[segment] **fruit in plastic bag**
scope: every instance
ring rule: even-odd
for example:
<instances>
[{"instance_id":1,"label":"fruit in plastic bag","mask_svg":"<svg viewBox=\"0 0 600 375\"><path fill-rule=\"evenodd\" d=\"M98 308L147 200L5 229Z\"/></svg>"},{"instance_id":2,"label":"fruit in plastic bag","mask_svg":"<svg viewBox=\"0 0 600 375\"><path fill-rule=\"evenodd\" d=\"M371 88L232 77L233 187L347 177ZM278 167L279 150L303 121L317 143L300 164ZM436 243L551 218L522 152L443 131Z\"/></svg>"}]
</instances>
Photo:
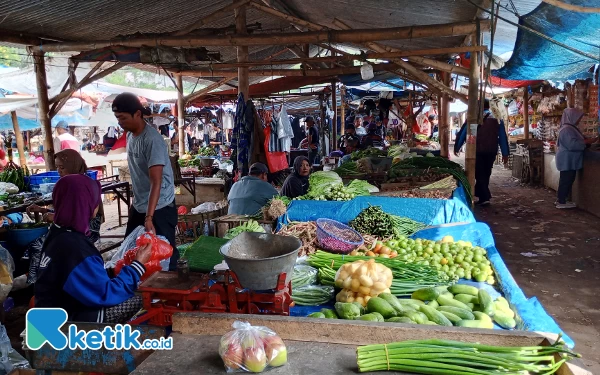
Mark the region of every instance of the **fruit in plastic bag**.
<instances>
[{"instance_id":1,"label":"fruit in plastic bag","mask_svg":"<svg viewBox=\"0 0 600 375\"><path fill-rule=\"evenodd\" d=\"M387 267L377 262L373 259L366 261L362 260L345 264L339 269L336 275L335 285L343 290L336 296L336 301L341 302L357 302L365 307L371 297L375 297L382 293L389 293L389 289L391 285L393 277L392 271Z\"/></svg>"},{"instance_id":2,"label":"fruit in plastic bag","mask_svg":"<svg viewBox=\"0 0 600 375\"><path fill-rule=\"evenodd\" d=\"M267 366L276 367L284 365L287 361L287 350L282 340L271 330L265 327L253 326L246 322L237 321L231 326L235 329L222 336L219 347L219 354L223 361L228 372L243 371L256 373L265 370Z\"/></svg>"}]
</instances>

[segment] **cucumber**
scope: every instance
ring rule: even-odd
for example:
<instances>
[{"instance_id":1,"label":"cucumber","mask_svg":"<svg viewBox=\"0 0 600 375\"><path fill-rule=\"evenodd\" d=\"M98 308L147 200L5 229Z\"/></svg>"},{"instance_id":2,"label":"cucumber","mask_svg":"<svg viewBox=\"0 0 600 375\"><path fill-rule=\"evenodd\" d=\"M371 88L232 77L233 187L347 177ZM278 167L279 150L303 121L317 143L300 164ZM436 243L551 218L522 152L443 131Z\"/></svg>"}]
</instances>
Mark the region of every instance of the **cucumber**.
<instances>
[{"instance_id":1,"label":"cucumber","mask_svg":"<svg viewBox=\"0 0 600 375\"><path fill-rule=\"evenodd\" d=\"M438 306L439 308L439 303L435 300L431 301L428 301L430 302L426 305L437 309Z\"/></svg>"},{"instance_id":2,"label":"cucumber","mask_svg":"<svg viewBox=\"0 0 600 375\"><path fill-rule=\"evenodd\" d=\"M498 301L495 301L494 304L495 313L499 312L499 311L508 316L511 318L515 318L515 314L513 310L508 307L508 308L502 303Z\"/></svg>"},{"instance_id":3,"label":"cucumber","mask_svg":"<svg viewBox=\"0 0 600 375\"><path fill-rule=\"evenodd\" d=\"M501 310L496 310L493 319L497 324L503 328L508 329L513 329L516 327L516 323L515 319L506 314Z\"/></svg>"},{"instance_id":4,"label":"cucumber","mask_svg":"<svg viewBox=\"0 0 600 375\"><path fill-rule=\"evenodd\" d=\"M442 313L431 307L427 306L421 306L420 311L426 315L428 319L429 320L439 325L446 326L452 326L452 322L445 317Z\"/></svg>"},{"instance_id":5,"label":"cucumber","mask_svg":"<svg viewBox=\"0 0 600 375\"><path fill-rule=\"evenodd\" d=\"M393 295L389 293L382 293L378 295L378 297L383 299L391 305L398 315L402 314L405 310L405 309L402 304L398 301L398 298Z\"/></svg>"},{"instance_id":6,"label":"cucumber","mask_svg":"<svg viewBox=\"0 0 600 375\"><path fill-rule=\"evenodd\" d=\"M378 312L372 312L371 314L377 317L378 321L380 322L384 322L385 320L383 316Z\"/></svg>"},{"instance_id":7,"label":"cucumber","mask_svg":"<svg viewBox=\"0 0 600 375\"><path fill-rule=\"evenodd\" d=\"M479 307L480 305L472 303L466 303L466 304L471 310L472 311L479 310Z\"/></svg>"},{"instance_id":8,"label":"cucumber","mask_svg":"<svg viewBox=\"0 0 600 375\"><path fill-rule=\"evenodd\" d=\"M487 322L493 325L492 320L489 315L486 314L478 311L474 311L473 314L474 315L476 320L486 321Z\"/></svg>"},{"instance_id":9,"label":"cucumber","mask_svg":"<svg viewBox=\"0 0 600 375\"><path fill-rule=\"evenodd\" d=\"M417 310L418 310L419 306L426 304L424 302L420 300L408 299L398 299L399 303L404 306L410 306Z\"/></svg>"},{"instance_id":10,"label":"cucumber","mask_svg":"<svg viewBox=\"0 0 600 375\"><path fill-rule=\"evenodd\" d=\"M426 325L439 325L436 323L431 321L427 321L423 324Z\"/></svg>"},{"instance_id":11,"label":"cucumber","mask_svg":"<svg viewBox=\"0 0 600 375\"><path fill-rule=\"evenodd\" d=\"M454 284L447 289L454 295L459 294L467 294L475 296L479 295L478 294L479 289L475 287L467 285L459 284Z\"/></svg>"},{"instance_id":12,"label":"cucumber","mask_svg":"<svg viewBox=\"0 0 600 375\"><path fill-rule=\"evenodd\" d=\"M491 297L488 292L482 289L480 289L478 295L479 300L481 307L482 312L490 316L494 315L494 306L493 301Z\"/></svg>"},{"instance_id":13,"label":"cucumber","mask_svg":"<svg viewBox=\"0 0 600 375\"><path fill-rule=\"evenodd\" d=\"M428 320L427 316L421 312L419 312L415 311L415 312L410 311L403 314L405 315L403 316L407 317L417 324L425 324Z\"/></svg>"},{"instance_id":14,"label":"cucumber","mask_svg":"<svg viewBox=\"0 0 600 375\"><path fill-rule=\"evenodd\" d=\"M492 322L488 322L481 320L462 320L457 323L458 328L459 327L477 328L484 329L493 329L493 324Z\"/></svg>"},{"instance_id":15,"label":"cucumber","mask_svg":"<svg viewBox=\"0 0 600 375\"><path fill-rule=\"evenodd\" d=\"M448 291L440 293L440 296L444 295L449 297L450 298L454 298L454 295Z\"/></svg>"},{"instance_id":16,"label":"cucumber","mask_svg":"<svg viewBox=\"0 0 600 375\"><path fill-rule=\"evenodd\" d=\"M502 305L503 305L508 309L510 309L510 305L508 301L503 297L498 297L495 301Z\"/></svg>"},{"instance_id":17,"label":"cucumber","mask_svg":"<svg viewBox=\"0 0 600 375\"><path fill-rule=\"evenodd\" d=\"M458 294L454 296L454 300L455 299L466 304L470 303L477 304L479 303L479 300L477 296L475 296L467 294Z\"/></svg>"},{"instance_id":18,"label":"cucumber","mask_svg":"<svg viewBox=\"0 0 600 375\"><path fill-rule=\"evenodd\" d=\"M404 316L402 317L394 317L384 321L388 322L395 323L397 323L414 324L416 323L409 318Z\"/></svg>"},{"instance_id":19,"label":"cucumber","mask_svg":"<svg viewBox=\"0 0 600 375\"><path fill-rule=\"evenodd\" d=\"M475 320L475 315L471 311L451 306L441 306L437 309L441 312L448 312L453 314L457 316L463 320Z\"/></svg>"},{"instance_id":20,"label":"cucumber","mask_svg":"<svg viewBox=\"0 0 600 375\"><path fill-rule=\"evenodd\" d=\"M388 319L397 316L397 312L385 299L378 297L373 297L368 300L367 306L367 311L370 313L377 312L382 315L384 319Z\"/></svg>"},{"instance_id":21,"label":"cucumber","mask_svg":"<svg viewBox=\"0 0 600 375\"><path fill-rule=\"evenodd\" d=\"M448 286L438 286L434 288L440 292L440 294L444 294L442 293L448 292Z\"/></svg>"},{"instance_id":22,"label":"cucumber","mask_svg":"<svg viewBox=\"0 0 600 375\"><path fill-rule=\"evenodd\" d=\"M379 320L379 318L374 314L366 314L356 318L355 320L370 321L378 322Z\"/></svg>"},{"instance_id":23,"label":"cucumber","mask_svg":"<svg viewBox=\"0 0 600 375\"><path fill-rule=\"evenodd\" d=\"M321 312L315 312L310 314L307 316L310 318L326 318L324 314Z\"/></svg>"},{"instance_id":24,"label":"cucumber","mask_svg":"<svg viewBox=\"0 0 600 375\"><path fill-rule=\"evenodd\" d=\"M452 306L468 310L470 310L470 307L463 303L447 296L439 296L437 300L438 303L442 306Z\"/></svg>"},{"instance_id":25,"label":"cucumber","mask_svg":"<svg viewBox=\"0 0 600 375\"><path fill-rule=\"evenodd\" d=\"M462 320L461 318L456 315L449 312L444 311L440 311L445 317L453 323L453 325L457 325L458 322Z\"/></svg>"},{"instance_id":26,"label":"cucumber","mask_svg":"<svg viewBox=\"0 0 600 375\"><path fill-rule=\"evenodd\" d=\"M333 310L324 308L319 311L324 314L325 318L330 319L338 319L337 313Z\"/></svg>"},{"instance_id":27,"label":"cucumber","mask_svg":"<svg viewBox=\"0 0 600 375\"><path fill-rule=\"evenodd\" d=\"M352 304L358 307L360 312L360 315L364 315L365 313L366 312L364 307L361 303L357 302L352 302Z\"/></svg>"},{"instance_id":28,"label":"cucumber","mask_svg":"<svg viewBox=\"0 0 600 375\"><path fill-rule=\"evenodd\" d=\"M431 301L435 300L439 297L440 293L440 291L433 287L428 287L430 288L423 288L416 291L412 293L411 298L416 300L427 301Z\"/></svg>"}]
</instances>

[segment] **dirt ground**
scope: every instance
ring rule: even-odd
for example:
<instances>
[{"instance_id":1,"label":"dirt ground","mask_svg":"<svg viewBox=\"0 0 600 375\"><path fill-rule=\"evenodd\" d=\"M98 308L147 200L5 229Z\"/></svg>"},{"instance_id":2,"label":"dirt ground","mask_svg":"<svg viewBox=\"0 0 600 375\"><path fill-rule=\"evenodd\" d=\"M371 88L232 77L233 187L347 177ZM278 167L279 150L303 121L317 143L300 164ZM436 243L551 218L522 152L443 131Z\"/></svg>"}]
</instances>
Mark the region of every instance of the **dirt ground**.
<instances>
[{"instance_id":1,"label":"dirt ground","mask_svg":"<svg viewBox=\"0 0 600 375\"><path fill-rule=\"evenodd\" d=\"M495 167L491 181L492 203L489 207L477 207L475 213L477 220L488 224L494 233L496 245L511 273L528 298L535 295L547 311L576 343L575 351L581 353L588 370L595 374L600 374L600 300L597 294L600 289L600 219L579 209L567 210L557 210L554 206L555 192L550 189L522 186L510 176L510 171Z\"/></svg>"},{"instance_id":2,"label":"dirt ground","mask_svg":"<svg viewBox=\"0 0 600 375\"><path fill-rule=\"evenodd\" d=\"M575 351L581 353L588 370L595 374L600 374L600 315L600 300L597 295L600 287L600 219L581 210L560 210L554 209L555 193L549 189L523 186L510 177L510 172L497 166L493 173L491 187L493 197L491 206L475 209L477 221L485 222L492 228L498 249L513 276L528 298L536 295L544 307L556 320L559 325L576 343ZM15 308L6 315L5 322L13 347L19 351L21 347L20 333L24 330L24 316L31 292L26 290L15 294ZM105 206L108 220L103 226L103 235L123 235L125 227L118 227L116 202ZM108 243L115 239L102 239Z\"/></svg>"}]
</instances>

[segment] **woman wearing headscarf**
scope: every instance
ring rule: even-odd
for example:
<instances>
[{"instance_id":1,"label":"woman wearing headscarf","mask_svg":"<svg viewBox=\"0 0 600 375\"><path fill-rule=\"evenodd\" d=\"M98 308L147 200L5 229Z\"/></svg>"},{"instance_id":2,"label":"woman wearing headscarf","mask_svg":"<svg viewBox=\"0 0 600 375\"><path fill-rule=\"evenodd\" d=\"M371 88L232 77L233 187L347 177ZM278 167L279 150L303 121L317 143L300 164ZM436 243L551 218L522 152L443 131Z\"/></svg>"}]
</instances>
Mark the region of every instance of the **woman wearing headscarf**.
<instances>
[{"instance_id":1,"label":"woman wearing headscarf","mask_svg":"<svg viewBox=\"0 0 600 375\"><path fill-rule=\"evenodd\" d=\"M297 156L294 161L294 172L288 176L283 185L281 193L281 196L285 196L291 199L304 195L308 192L309 184L310 166L309 159L304 156Z\"/></svg>"},{"instance_id":2,"label":"woman wearing headscarf","mask_svg":"<svg viewBox=\"0 0 600 375\"><path fill-rule=\"evenodd\" d=\"M123 323L136 313L142 306L141 296L133 296L141 277L146 272L143 264L149 261L151 254L151 244L139 249L136 254L135 259L130 266L124 266L117 277L111 279L106 272L103 260L98 250L88 241L89 229L89 220L97 214L101 199L101 187L99 182L82 175L68 175L58 181L53 191L53 200L55 208L54 220L42 249L42 259L39 269L39 275L35 285L35 307L64 308L68 314L69 320L78 322Z\"/></svg>"},{"instance_id":3,"label":"woman wearing headscarf","mask_svg":"<svg viewBox=\"0 0 600 375\"><path fill-rule=\"evenodd\" d=\"M55 154L55 164L60 177L77 174L81 175L85 175L87 168L85 161L77 151L70 149L65 149ZM88 239L94 244L100 237L100 229L101 225L104 220L104 214L102 202L100 203L100 207L97 215L89 221L90 230ZM43 220L49 223L53 223L54 213L50 210L36 205L32 205L27 208L28 213L41 213Z\"/></svg>"},{"instance_id":4,"label":"woman wearing headscarf","mask_svg":"<svg viewBox=\"0 0 600 375\"><path fill-rule=\"evenodd\" d=\"M558 135L556 158L556 164L557 168L560 173L559 185L557 193L558 199L556 203L556 208L561 209L567 209L576 207L575 203L566 201L571 192L572 186L576 177L577 171L583 168L583 156L586 146L586 142L585 138L577 126L581 120L584 114L581 110L574 108L568 108L564 110L561 121L561 126Z\"/></svg>"}]
</instances>

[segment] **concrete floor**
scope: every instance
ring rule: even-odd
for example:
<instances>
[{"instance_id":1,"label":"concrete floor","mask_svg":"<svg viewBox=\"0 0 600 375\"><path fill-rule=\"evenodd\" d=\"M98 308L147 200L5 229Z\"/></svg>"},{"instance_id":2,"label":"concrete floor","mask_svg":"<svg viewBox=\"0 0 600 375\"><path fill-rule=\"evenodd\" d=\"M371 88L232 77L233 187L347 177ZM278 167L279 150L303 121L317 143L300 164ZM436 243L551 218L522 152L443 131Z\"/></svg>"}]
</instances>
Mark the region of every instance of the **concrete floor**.
<instances>
[{"instance_id":1,"label":"concrete floor","mask_svg":"<svg viewBox=\"0 0 600 375\"><path fill-rule=\"evenodd\" d=\"M600 374L600 300L597 294L600 289L600 219L581 210L557 210L554 206L555 192L548 189L522 186L510 176L510 171L497 166L492 175L491 190L493 195L492 206L475 208L475 215L478 221L485 222L491 227L495 237L496 245L511 273L528 298L536 295L547 311L576 343L575 351L581 353L588 370L595 374Z\"/></svg>"}]
</instances>

